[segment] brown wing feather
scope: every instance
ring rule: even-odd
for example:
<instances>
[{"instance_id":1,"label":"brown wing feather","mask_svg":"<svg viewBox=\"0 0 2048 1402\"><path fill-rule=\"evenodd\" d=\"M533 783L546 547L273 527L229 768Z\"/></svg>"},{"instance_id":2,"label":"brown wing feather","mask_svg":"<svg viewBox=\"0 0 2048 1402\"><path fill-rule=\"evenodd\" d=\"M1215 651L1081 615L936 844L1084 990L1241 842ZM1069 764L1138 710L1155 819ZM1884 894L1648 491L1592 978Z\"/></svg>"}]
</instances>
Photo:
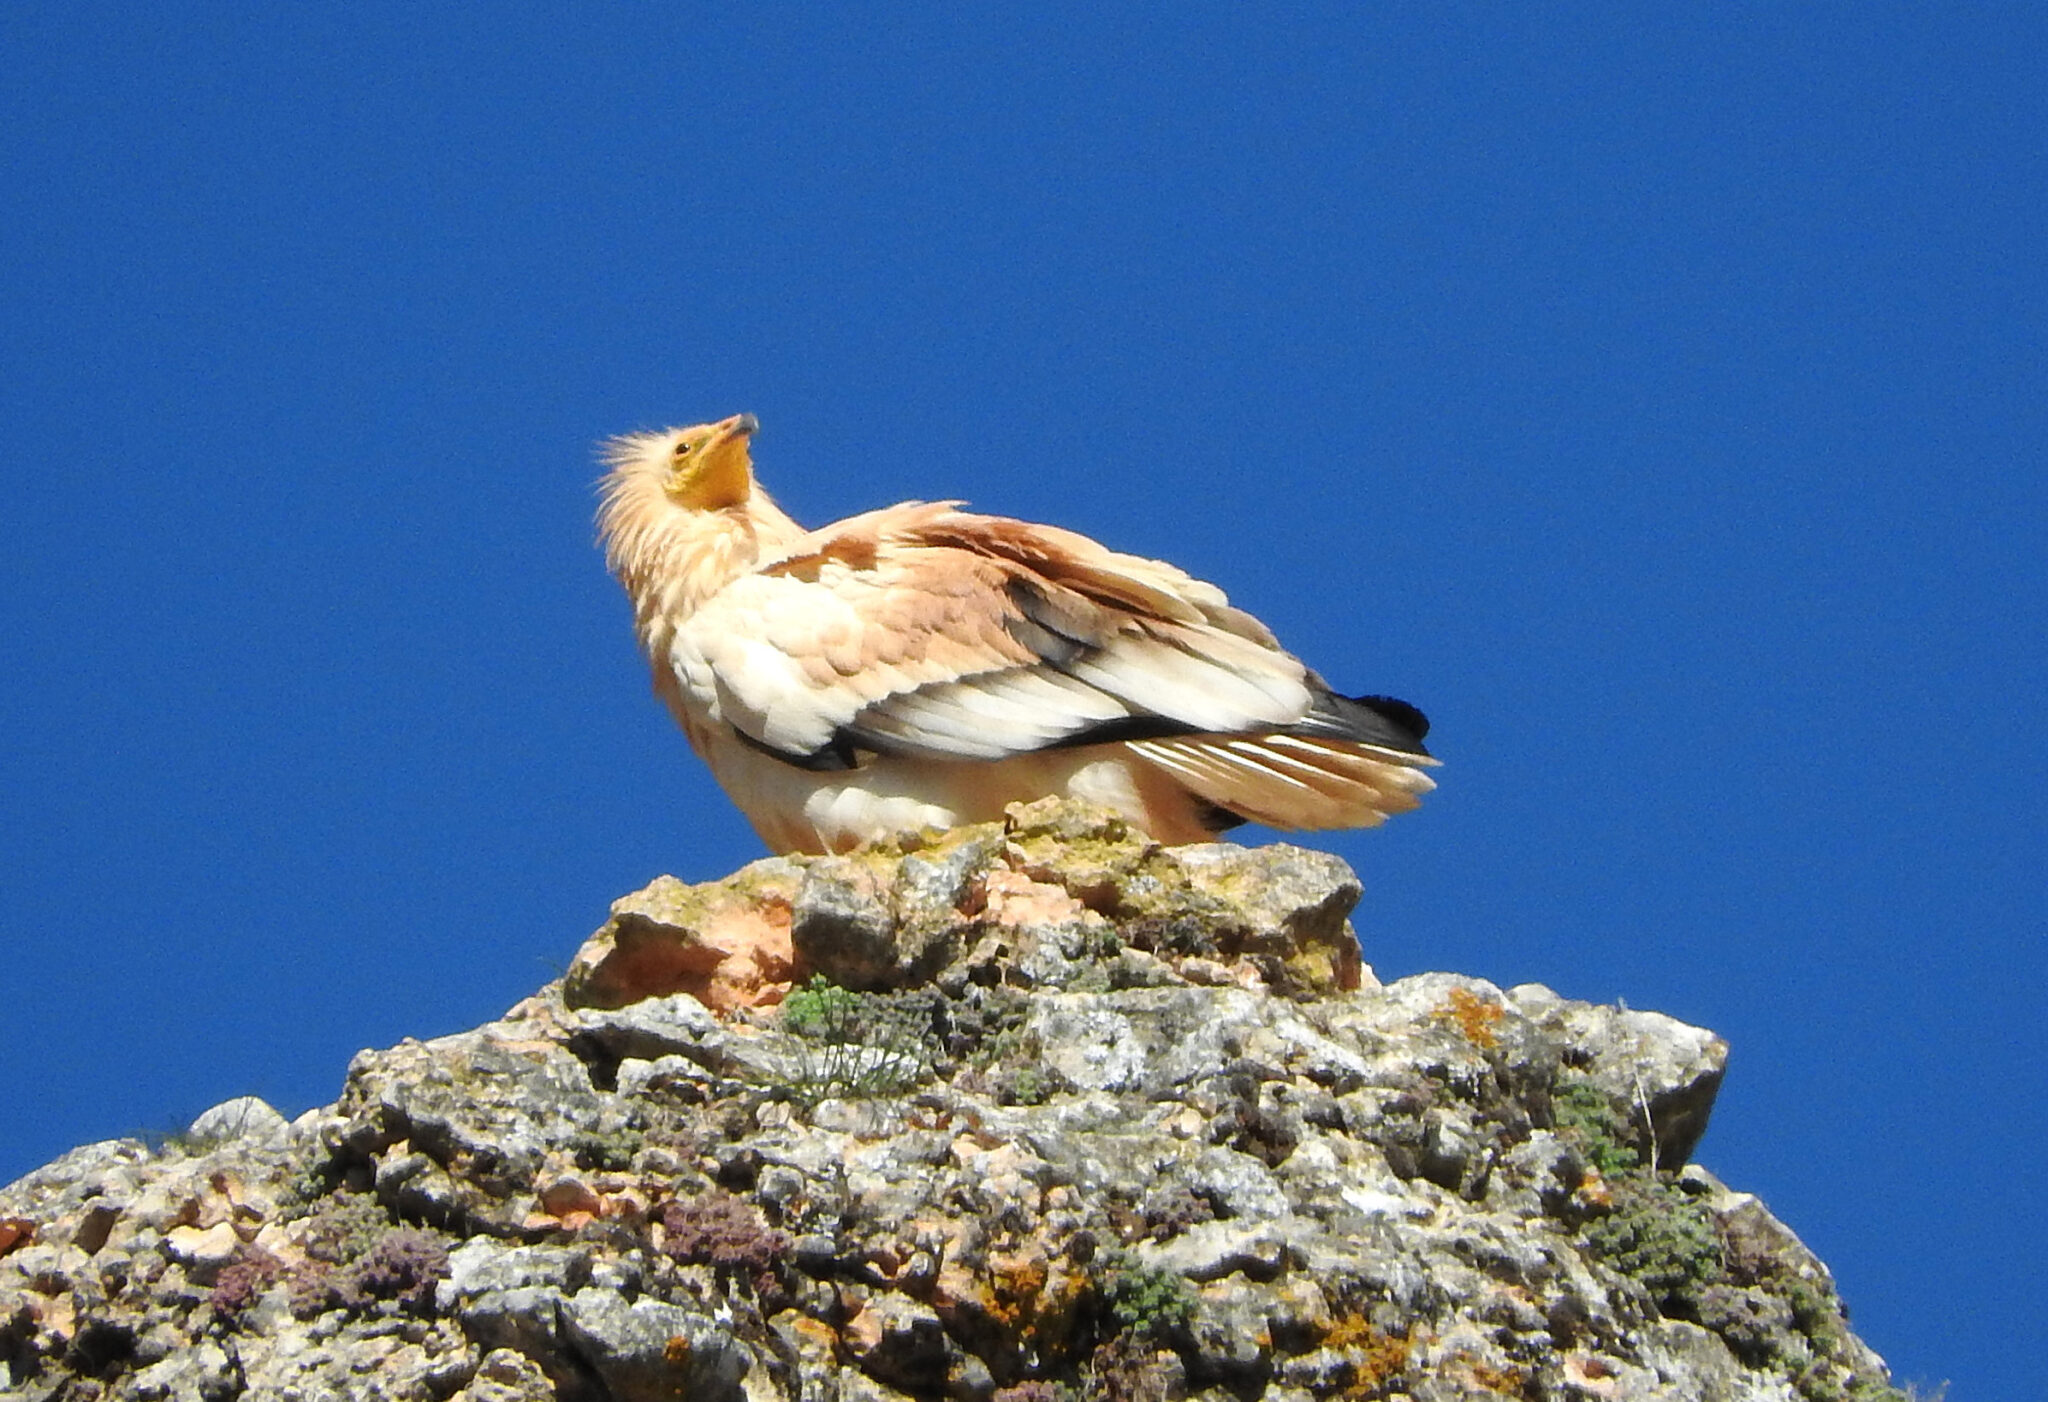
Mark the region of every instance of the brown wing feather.
<instances>
[{"instance_id":1,"label":"brown wing feather","mask_svg":"<svg viewBox=\"0 0 2048 1402\"><path fill-rule=\"evenodd\" d=\"M1216 589L1166 564L1114 553L1074 533L958 511L951 504L911 503L859 516L808 537L796 550L735 582L708 601L682 630L678 645L714 677L724 719L757 742L798 758L850 743L936 757L986 758L1057 744L1118 719L1148 718L1168 729L1237 731L1290 724L1305 715L1312 700L1304 668Z\"/></svg>"},{"instance_id":2,"label":"brown wing feather","mask_svg":"<svg viewBox=\"0 0 2048 1402\"><path fill-rule=\"evenodd\" d=\"M1418 766L1437 763L1429 757L1379 749L1354 742L1273 734L1247 737L1194 737L1131 742L1130 751L1173 774L1206 801L1271 827L1287 830L1371 826L1396 813L1412 810L1435 785Z\"/></svg>"}]
</instances>

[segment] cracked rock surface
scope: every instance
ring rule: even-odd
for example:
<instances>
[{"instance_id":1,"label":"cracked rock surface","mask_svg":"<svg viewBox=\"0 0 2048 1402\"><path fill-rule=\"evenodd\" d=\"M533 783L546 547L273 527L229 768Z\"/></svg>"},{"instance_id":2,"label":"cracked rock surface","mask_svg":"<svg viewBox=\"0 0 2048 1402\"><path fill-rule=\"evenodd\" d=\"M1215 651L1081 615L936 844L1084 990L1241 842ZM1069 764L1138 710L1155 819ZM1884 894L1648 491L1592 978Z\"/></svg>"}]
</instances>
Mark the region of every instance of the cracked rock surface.
<instances>
[{"instance_id":1,"label":"cracked rock surface","mask_svg":"<svg viewBox=\"0 0 2048 1402\"><path fill-rule=\"evenodd\" d=\"M339 1100L288 1122L257 1100L216 1106L177 1145L91 1144L0 1190L0 1397L31 1399L379 1398L471 1402L951 1398L971 1402L1137 1399L1484 1398L1829 1402L1896 1398L1881 1361L1850 1332L1828 1271L1763 1206L1692 1163L1726 1065L1722 1040L1671 1019L1443 973L1377 983L1346 921L1360 886L1341 861L1294 847L1161 849L1106 814L1051 801L902 850L768 860L698 888L667 879L621 901L566 974L490 1025L355 1057Z\"/></svg>"}]
</instances>

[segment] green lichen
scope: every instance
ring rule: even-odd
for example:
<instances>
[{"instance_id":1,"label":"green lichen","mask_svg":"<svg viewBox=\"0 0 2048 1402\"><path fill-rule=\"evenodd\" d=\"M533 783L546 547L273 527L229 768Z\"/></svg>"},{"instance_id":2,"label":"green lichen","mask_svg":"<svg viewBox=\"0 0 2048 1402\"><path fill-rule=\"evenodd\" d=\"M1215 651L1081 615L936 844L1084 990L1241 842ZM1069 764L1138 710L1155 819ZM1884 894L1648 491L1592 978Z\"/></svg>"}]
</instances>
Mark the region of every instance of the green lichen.
<instances>
[{"instance_id":1,"label":"green lichen","mask_svg":"<svg viewBox=\"0 0 2048 1402\"><path fill-rule=\"evenodd\" d=\"M1186 880L1151 840L1117 816L1068 799L1048 798L1012 807L1005 831L1012 864L1034 879L1060 886L1085 906L1118 920L1148 913L1141 907L1142 893L1163 888L1185 889Z\"/></svg>"}]
</instances>

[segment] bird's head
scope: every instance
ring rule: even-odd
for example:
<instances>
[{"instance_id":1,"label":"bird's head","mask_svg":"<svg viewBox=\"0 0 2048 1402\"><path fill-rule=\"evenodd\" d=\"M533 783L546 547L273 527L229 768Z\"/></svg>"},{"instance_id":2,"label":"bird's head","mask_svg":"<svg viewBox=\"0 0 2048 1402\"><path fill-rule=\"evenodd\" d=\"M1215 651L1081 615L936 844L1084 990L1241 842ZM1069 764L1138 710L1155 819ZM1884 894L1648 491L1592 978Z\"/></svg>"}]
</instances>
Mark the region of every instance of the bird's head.
<instances>
[{"instance_id":1,"label":"bird's head","mask_svg":"<svg viewBox=\"0 0 2048 1402\"><path fill-rule=\"evenodd\" d=\"M739 414L718 422L673 430L652 437L650 457L658 456L666 494L680 505L697 510L717 510L745 502L752 489L750 438L759 426L753 414Z\"/></svg>"},{"instance_id":2,"label":"bird's head","mask_svg":"<svg viewBox=\"0 0 2048 1402\"><path fill-rule=\"evenodd\" d=\"M716 423L615 437L602 450L609 469L599 484L598 534L610 568L633 595L646 647L667 646L645 630L658 612L674 623L760 560L787 551L806 535L752 480L749 441L758 424L752 414L740 414Z\"/></svg>"},{"instance_id":3,"label":"bird's head","mask_svg":"<svg viewBox=\"0 0 2048 1402\"><path fill-rule=\"evenodd\" d=\"M603 487L608 501L640 503L634 510L648 511L664 500L686 510L715 511L747 502L754 493L749 442L759 423L752 414L739 414L716 423L626 435L610 440L602 454L610 469Z\"/></svg>"}]
</instances>

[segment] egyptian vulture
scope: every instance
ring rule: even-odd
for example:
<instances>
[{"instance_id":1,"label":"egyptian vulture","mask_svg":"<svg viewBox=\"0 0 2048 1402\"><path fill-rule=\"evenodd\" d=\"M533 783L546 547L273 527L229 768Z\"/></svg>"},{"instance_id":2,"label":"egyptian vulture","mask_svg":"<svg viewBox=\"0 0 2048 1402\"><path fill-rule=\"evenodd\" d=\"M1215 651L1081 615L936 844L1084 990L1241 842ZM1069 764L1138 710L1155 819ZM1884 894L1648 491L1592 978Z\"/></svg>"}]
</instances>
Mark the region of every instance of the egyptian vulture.
<instances>
[{"instance_id":1,"label":"egyptian vulture","mask_svg":"<svg viewBox=\"0 0 2048 1402\"><path fill-rule=\"evenodd\" d=\"M725 790L775 852L833 852L921 829L996 819L1008 803L1059 793L1103 804L1166 844L1205 841L1247 819L1285 830L1367 826L1414 807L1432 786L1422 713L1388 697L1341 697L1217 588L1162 562L1121 554L1065 529L963 511L959 502L906 502L806 532L754 483L749 445L758 421L745 413L713 424L619 437L606 446L599 529L608 564L627 592L657 692Z\"/></svg>"}]
</instances>

